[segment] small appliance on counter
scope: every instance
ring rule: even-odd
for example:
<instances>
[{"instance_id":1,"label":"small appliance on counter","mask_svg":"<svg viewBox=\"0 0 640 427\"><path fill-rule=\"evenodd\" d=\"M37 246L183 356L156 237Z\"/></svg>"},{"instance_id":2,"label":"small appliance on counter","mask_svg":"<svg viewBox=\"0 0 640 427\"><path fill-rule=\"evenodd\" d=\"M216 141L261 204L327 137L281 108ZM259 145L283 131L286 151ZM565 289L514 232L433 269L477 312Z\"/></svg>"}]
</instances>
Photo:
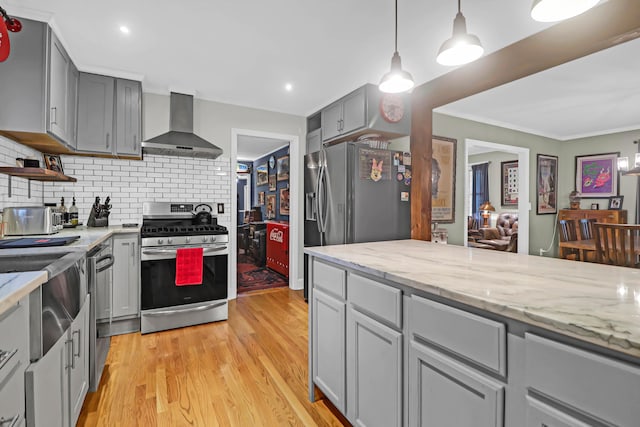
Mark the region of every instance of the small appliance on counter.
<instances>
[{"instance_id":1,"label":"small appliance on counter","mask_svg":"<svg viewBox=\"0 0 640 427\"><path fill-rule=\"evenodd\" d=\"M62 213L58 212L55 207L43 206L32 206L30 207L6 207L3 211L4 232L5 236L26 235L51 234L59 232L63 227Z\"/></svg>"},{"instance_id":2,"label":"small appliance on counter","mask_svg":"<svg viewBox=\"0 0 640 427\"><path fill-rule=\"evenodd\" d=\"M107 197L104 204L100 205L100 197L96 197L94 204L91 209L87 224L88 227L108 227L108 218L112 205L109 204L110 198L111 197Z\"/></svg>"}]
</instances>

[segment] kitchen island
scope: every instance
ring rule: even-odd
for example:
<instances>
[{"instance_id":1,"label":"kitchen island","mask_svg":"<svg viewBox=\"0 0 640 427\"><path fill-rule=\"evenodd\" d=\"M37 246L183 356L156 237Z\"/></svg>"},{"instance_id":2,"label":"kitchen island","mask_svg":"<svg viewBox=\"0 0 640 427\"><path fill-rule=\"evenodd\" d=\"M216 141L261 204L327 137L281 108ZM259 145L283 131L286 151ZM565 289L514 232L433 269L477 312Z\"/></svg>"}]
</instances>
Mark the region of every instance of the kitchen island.
<instances>
[{"instance_id":1,"label":"kitchen island","mask_svg":"<svg viewBox=\"0 0 640 427\"><path fill-rule=\"evenodd\" d=\"M586 425L634 425L640 417L634 401L640 392L640 270L524 255L487 251L412 240L308 248L310 287L310 397L314 399L314 384L355 424L378 425L376 420L384 420L386 425Z\"/></svg>"}]
</instances>

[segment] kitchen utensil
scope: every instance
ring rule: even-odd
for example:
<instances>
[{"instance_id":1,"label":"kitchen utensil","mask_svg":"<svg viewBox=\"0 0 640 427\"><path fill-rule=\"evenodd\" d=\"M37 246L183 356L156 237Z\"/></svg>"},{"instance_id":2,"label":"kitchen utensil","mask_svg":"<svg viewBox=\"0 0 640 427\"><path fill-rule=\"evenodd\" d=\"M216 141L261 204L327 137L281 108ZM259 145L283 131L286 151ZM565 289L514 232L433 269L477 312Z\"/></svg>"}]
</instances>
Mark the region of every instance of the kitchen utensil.
<instances>
[{"instance_id":1,"label":"kitchen utensil","mask_svg":"<svg viewBox=\"0 0 640 427\"><path fill-rule=\"evenodd\" d=\"M202 225L207 225L212 224L212 215L211 213L213 209L210 205L206 204L200 204L195 207L194 212L193 224Z\"/></svg>"}]
</instances>

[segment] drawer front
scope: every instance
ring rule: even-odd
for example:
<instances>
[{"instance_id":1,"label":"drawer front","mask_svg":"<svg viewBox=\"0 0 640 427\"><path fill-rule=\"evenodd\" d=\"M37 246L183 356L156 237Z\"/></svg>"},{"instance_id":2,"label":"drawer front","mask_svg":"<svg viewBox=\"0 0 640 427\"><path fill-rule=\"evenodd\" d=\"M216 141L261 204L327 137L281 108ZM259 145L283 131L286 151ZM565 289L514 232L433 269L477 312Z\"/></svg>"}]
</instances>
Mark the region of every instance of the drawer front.
<instances>
[{"instance_id":1,"label":"drawer front","mask_svg":"<svg viewBox=\"0 0 640 427\"><path fill-rule=\"evenodd\" d=\"M18 363L22 362L23 370L28 358L29 321L28 314L28 297L25 297L17 304L6 312L0 315L0 350L8 352L11 356L3 362L0 362L0 382L2 382Z\"/></svg>"},{"instance_id":2,"label":"drawer front","mask_svg":"<svg viewBox=\"0 0 640 427\"><path fill-rule=\"evenodd\" d=\"M526 396L526 427L546 427L550 426L557 427L590 427L589 425L567 414L547 405L536 399L530 396Z\"/></svg>"},{"instance_id":3,"label":"drawer front","mask_svg":"<svg viewBox=\"0 0 640 427\"><path fill-rule=\"evenodd\" d=\"M506 377L506 332L505 325L470 313L423 298L414 295L411 297L409 311L409 325L411 334L450 351L462 357Z\"/></svg>"},{"instance_id":4,"label":"drawer front","mask_svg":"<svg viewBox=\"0 0 640 427\"><path fill-rule=\"evenodd\" d=\"M526 386L564 404L571 406L615 425L624 426L637 426L640 419L640 407L638 401L640 390L640 368L530 334L525 334L526 367L525 382Z\"/></svg>"},{"instance_id":5,"label":"drawer front","mask_svg":"<svg viewBox=\"0 0 640 427\"><path fill-rule=\"evenodd\" d=\"M364 310L372 317L376 318L392 325L399 329L402 327L401 319L402 301L402 294L401 290L382 284L370 279L349 272L348 279L349 293L348 300L351 304Z\"/></svg>"},{"instance_id":6,"label":"drawer front","mask_svg":"<svg viewBox=\"0 0 640 427\"><path fill-rule=\"evenodd\" d=\"M24 371L27 365L21 361L20 363L16 364L13 368L4 378L0 383L0 426L18 426L22 425L23 418L25 411L25 396Z\"/></svg>"},{"instance_id":7,"label":"drawer front","mask_svg":"<svg viewBox=\"0 0 640 427\"><path fill-rule=\"evenodd\" d=\"M314 259L313 264L313 284L314 286L341 298L346 299L346 271L340 268L329 265Z\"/></svg>"}]
</instances>

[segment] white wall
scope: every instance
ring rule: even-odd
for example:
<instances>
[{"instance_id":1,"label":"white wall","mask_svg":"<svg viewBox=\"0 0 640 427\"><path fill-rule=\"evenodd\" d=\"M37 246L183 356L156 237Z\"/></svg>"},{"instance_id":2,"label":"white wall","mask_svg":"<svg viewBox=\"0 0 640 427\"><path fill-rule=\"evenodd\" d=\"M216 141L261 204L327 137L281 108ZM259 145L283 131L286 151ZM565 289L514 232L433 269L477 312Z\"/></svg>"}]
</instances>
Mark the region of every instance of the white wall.
<instances>
[{"instance_id":1,"label":"white wall","mask_svg":"<svg viewBox=\"0 0 640 427\"><path fill-rule=\"evenodd\" d=\"M0 211L5 207L42 205L43 201L43 184L38 181L31 181L31 198L28 198L28 180L23 178L16 177L12 177L12 197L8 197L8 175L0 174ZM39 159L41 166L43 163L43 157L41 153L4 137L0 135L0 166L16 166L16 158L28 158Z\"/></svg>"}]
</instances>

